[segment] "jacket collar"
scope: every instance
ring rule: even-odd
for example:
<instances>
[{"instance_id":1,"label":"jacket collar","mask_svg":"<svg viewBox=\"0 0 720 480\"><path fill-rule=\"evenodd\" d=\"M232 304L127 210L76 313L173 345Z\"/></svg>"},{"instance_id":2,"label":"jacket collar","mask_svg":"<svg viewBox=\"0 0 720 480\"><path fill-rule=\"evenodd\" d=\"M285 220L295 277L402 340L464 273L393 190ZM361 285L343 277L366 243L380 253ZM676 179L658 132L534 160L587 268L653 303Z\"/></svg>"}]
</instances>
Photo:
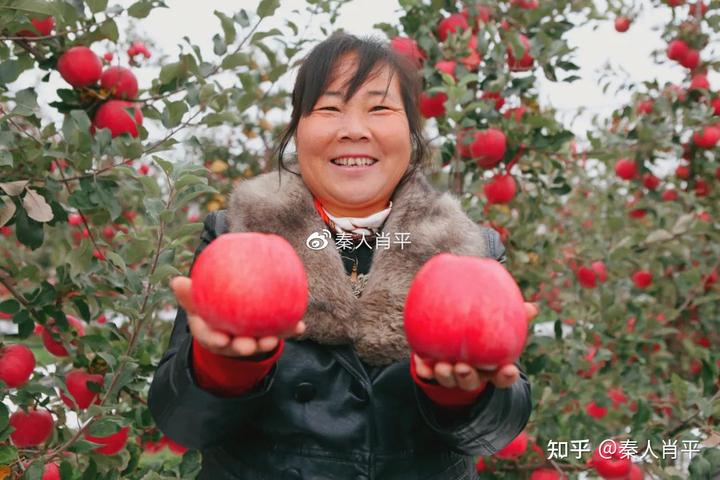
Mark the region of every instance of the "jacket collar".
<instances>
[{"instance_id":1,"label":"jacket collar","mask_svg":"<svg viewBox=\"0 0 720 480\"><path fill-rule=\"evenodd\" d=\"M281 170L239 181L231 194L227 214L228 230L232 232L251 231L278 234L291 244L303 263L308 277L309 303L304 319L307 328L301 339L310 339L322 344L335 345L352 344L361 359L373 366L385 365L408 358L411 353L403 329L403 309L407 292L414 275L424 263L437 253L448 252L458 255L489 256L489 247L481 229L466 215L457 199L449 193L440 193L431 186L422 173L415 172L392 194L393 208L382 229L389 238L389 245L375 249L367 283L360 298L354 296L338 250L331 238L324 249L312 249L305 243L311 236L320 242L326 226L314 207L312 194L298 175ZM285 164L293 172L298 172L297 163ZM410 242L403 245L398 240L404 236Z\"/></svg>"}]
</instances>

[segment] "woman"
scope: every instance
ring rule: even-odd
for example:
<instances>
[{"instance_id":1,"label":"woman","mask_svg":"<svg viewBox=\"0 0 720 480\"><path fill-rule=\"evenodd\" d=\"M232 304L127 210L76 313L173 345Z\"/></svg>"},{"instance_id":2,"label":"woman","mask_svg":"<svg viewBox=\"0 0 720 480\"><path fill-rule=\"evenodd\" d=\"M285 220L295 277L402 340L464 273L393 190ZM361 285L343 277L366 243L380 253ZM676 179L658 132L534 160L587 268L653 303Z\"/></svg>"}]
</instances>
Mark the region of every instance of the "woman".
<instances>
[{"instance_id":1,"label":"woman","mask_svg":"<svg viewBox=\"0 0 720 480\"><path fill-rule=\"evenodd\" d=\"M157 425L168 437L185 446L203 450L202 479L475 479L474 456L495 454L523 430L531 412L530 385L516 364L500 366L495 372L482 372L468 364L439 362L432 368L410 352L404 333L402 312L409 284L419 268L437 252L494 257L504 263L504 249L495 231L478 226L463 212L457 198L435 191L418 170L428 155L417 105L421 86L415 66L379 42L338 33L315 47L300 68L293 93L292 119L278 147L279 177L270 172L239 183L232 193L228 211L208 215L197 256L217 235L226 232L255 231L279 234L291 243L307 270L310 301L305 315L294 331L258 339L234 337L210 329L193 311L189 277L173 278L172 287L180 305L170 343L151 385L149 404ZM285 166L281 160L290 139L296 143L297 160ZM537 311L527 303L529 319Z\"/></svg>"}]
</instances>

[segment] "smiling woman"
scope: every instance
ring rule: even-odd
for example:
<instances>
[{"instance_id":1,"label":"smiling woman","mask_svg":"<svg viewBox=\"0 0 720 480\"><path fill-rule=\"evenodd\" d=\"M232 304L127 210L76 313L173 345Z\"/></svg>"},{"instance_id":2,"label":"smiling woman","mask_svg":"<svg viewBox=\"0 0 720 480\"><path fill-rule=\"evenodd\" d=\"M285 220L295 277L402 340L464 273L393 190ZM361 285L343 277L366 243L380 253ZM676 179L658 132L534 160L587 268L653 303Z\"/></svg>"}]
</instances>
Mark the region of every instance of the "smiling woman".
<instances>
[{"instance_id":1,"label":"smiling woman","mask_svg":"<svg viewBox=\"0 0 720 480\"><path fill-rule=\"evenodd\" d=\"M432 367L411 352L403 327L403 311L410 284L421 267L438 253L494 258L504 264L504 248L496 231L478 226L464 212L457 197L436 191L421 174L428 152L418 108L421 80L416 66L379 41L337 33L313 48L299 70L292 97L292 119L277 144L278 178L271 172L240 182L232 193L229 209L208 215L196 257L219 235L228 232L261 232L281 236L297 254L307 274L308 306L295 329L260 338L238 337L211 328L198 314L191 296L192 279L176 277L171 284L180 305L168 349L158 368L150 390L149 407L159 427L172 440L203 452L202 479L278 478L406 479L476 479L474 456L493 454L508 444L524 429L531 412L530 384L517 362L499 366L489 373L463 362L453 363L440 358ZM251 283L257 293L259 271L242 273L240 266L228 290ZM296 157L285 164L284 153L291 140L296 144ZM282 298L283 292L263 290L261 298ZM274 258L267 258L268 269L283 271ZM537 312L528 305L528 318Z\"/></svg>"}]
</instances>

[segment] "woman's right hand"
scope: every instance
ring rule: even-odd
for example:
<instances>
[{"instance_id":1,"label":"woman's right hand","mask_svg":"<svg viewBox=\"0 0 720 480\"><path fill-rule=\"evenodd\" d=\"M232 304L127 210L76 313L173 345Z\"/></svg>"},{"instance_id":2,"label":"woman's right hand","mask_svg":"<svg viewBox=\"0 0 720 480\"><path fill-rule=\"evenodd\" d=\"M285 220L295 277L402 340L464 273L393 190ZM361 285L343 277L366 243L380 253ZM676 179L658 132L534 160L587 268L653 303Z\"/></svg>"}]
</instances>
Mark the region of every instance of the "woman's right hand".
<instances>
[{"instance_id":1,"label":"woman's right hand","mask_svg":"<svg viewBox=\"0 0 720 480\"><path fill-rule=\"evenodd\" d=\"M260 338L244 337L234 337L221 331L211 329L209 325L196 313L191 294L191 278L182 276L171 278L170 286L174 293L180 306L186 311L189 328L193 337L204 347L209 351L216 354L232 357L247 357L264 353L270 352L276 348L280 339L301 334L305 331L305 323L299 320L294 329L277 336L268 336Z\"/></svg>"}]
</instances>

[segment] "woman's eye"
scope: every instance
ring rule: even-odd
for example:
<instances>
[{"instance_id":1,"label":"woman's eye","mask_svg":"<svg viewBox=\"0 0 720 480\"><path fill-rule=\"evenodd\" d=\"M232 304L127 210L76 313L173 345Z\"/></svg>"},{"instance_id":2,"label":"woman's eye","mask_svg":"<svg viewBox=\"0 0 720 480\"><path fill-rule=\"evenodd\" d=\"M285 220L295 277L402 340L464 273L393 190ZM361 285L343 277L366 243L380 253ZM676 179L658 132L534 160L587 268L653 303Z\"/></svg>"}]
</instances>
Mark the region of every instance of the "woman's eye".
<instances>
[{"instance_id":1,"label":"woman's eye","mask_svg":"<svg viewBox=\"0 0 720 480\"><path fill-rule=\"evenodd\" d=\"M380 105L373 107L372 111L373 110L378 109L388 109L388 107L381 105Z\"/></svg>"},{"instance_id":2,"label":"woman's eye","mask_svg":"<svg viewBox=\"0 0 720 480\"><path fill-rule=\"evenodd\" d=\"M329 106L325 107L322 107L318 109L321 110L328 110L337 111L339 110L335 107Z\"/></svg>"}]
</instances>

